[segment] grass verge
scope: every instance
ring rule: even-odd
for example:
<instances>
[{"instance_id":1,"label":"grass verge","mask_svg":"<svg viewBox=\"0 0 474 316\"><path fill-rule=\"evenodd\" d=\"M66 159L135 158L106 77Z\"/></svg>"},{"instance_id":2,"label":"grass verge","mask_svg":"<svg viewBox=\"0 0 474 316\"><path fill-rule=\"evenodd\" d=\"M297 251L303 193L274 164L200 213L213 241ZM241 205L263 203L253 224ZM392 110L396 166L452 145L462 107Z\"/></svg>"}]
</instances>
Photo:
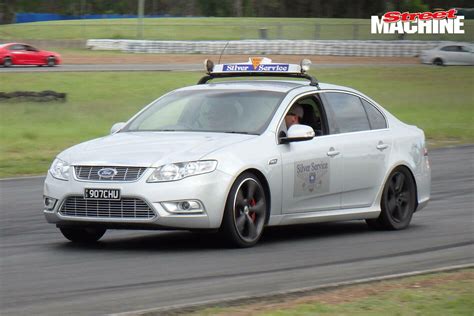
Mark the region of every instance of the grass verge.
<instances>
[{"instance_id":1,"label":"grass verge","mask_svg":"<svg viewBox=\"0 0 474 316\"><path fill-rule=\"evenodd\" d=\"M22 175L44 174L55 155L71 145L93 138L106 135L114 122L125 121L145 105L164 93L173 89L196 83L202 73L168 72L122 72L66 73L55 72L51 73L5 73L0 76L0 90L5 93L20 90L38 91L49 90L68 93L66 103L38 103L6 102L0 103L0 177L6 177ZM424 66L402 67L389 67L375 66L371 67L325 68L313 72L321 81L354 87L370 96L402 120L423 128L428 138L437 144L474 143L473 105L474 95L474 67L436 67Z\"/></svg>"},{"instance_id":2,"label":"grass verge","mask_svg":"<svg viewBox=\"0 0 474 316\"><path fill-rule=\"evenodd\" d=\"M144 39L165 40L223 40L256 39L260 38L261 29L266 29L267 39L319 39L324 40L355 39L362 40L366 39L389 40L395 40L399 39L398 35L370 34L370 19L280 18L221 18L209 17L207 18L148 18L144 20ZM0 25L0 39L83 39L97 38L120 39L137 39L137 19L100 19L98 20L86 20L54 21ZM464 26L465 34L458 35L446 34L442 35L416 34L409 34L404 38L411 40L432 40L471 41L474 28L474 21L464 20Z\"/></svg>"},{"instance_id":3,"label":"grass verge","mask_svg":"<svg viewBox=\"0 0 474 316\"><path fill-rule=\"evenodd\" d=\"M240 306L206 308L187 314L191 316L245 316L249 315L256 316L294 316L319 315L323 316L338 315L429 315L472 315L474 310L474 269L466 269L459 271L426 275L397 280L376 282L364 285L350 286L337 289L318 292L304 296L290 297L276 301L269 300L257 303L253 302ZM146 316L151 316L154 314L149 312Z\"/></svg>"}]
</instances>

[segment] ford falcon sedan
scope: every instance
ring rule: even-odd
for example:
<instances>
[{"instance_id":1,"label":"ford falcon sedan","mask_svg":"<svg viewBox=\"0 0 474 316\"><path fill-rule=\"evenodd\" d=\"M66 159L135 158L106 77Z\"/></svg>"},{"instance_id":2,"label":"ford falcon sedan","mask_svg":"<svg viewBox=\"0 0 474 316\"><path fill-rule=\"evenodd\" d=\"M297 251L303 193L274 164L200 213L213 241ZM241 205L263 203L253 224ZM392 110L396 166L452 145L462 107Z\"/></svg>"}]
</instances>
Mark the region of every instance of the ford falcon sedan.
<instances>
[{"instance_id":1,"label":"ford falcon sedan","mask_svg":"<svg viewBox=\"0 0 474 316\"><path fill-rule=\"evenodd\" d=\"M266 58L258 57L242 63L218 64L206 61L207 75L196 85L169 92L151 103L125 123L115 123L109 135L79 144L60 153L50 167L44 186L44 214L48 222L56 225L65 237L73 242L97 242L108 229L132 229L212 231L225 237L229 244L238 247L250 247L258 242L266 226L285 225L332 221L365 220L370 228L398 230L408 227L414 213L426 205L430 197L431 172L424 133L417 127L403 123L369 97L351 88L321 83L307 73L310 62L304 59L301 64L274 63ZM276 80L260 80L262 76L281 77ZM231 80L235 77L250 77L250 80Z\"/></svg>"}]
</instances>

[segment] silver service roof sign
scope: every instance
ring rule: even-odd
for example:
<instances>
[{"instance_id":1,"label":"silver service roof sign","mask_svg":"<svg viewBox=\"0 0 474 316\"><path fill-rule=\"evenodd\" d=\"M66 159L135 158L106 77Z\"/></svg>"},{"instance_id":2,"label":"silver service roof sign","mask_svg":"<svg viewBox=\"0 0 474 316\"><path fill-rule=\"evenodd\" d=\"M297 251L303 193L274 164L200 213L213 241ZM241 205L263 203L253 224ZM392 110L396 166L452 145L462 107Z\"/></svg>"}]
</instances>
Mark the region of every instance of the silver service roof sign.
<instances>
[{"instance_id":1,"label":"silver service roof sign","mask_svg":"<svg viewBox=\"0 0 474 316\"><path fill-rule=\"evenodd\" d=\"M237 63L215 64L212 70L212 73L232 73L255 72L262 72L285 73L301 73L301 66L296 64L276 63L272 63L271 59L264 57L250 57L248 62L244 63Z\"/></svg>"}]
</instances>

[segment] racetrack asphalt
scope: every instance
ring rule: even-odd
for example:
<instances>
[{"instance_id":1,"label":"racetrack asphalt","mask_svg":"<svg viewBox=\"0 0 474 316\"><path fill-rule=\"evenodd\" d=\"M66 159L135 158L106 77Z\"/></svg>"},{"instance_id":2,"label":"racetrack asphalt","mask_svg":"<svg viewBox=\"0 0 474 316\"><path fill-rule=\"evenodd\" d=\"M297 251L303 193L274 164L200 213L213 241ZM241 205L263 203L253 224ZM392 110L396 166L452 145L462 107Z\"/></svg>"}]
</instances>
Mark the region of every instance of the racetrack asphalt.
<instances>
[{"instance_id":1,"label":"racetrack asphalt","mask_svg":"<svg viewBox=\"0 0 474 316\"><path fill-rule=\"evenodd\" d=\"M318 224L267 229L261 242L250 249L226 249L214 235L180 232L109 231L96 246L75 245L66 241L54 226L46 223L42 214L42 177L0 181L1 196L0 207L0 307L1 315L93 315L114 313L254 295L337 282L474 262L473 218L474 210L474 146L430 150L432 173L432 199L426 208L415 214L411 226L403 231L373 231L368 229L363 221Z\"/></svg>"}]
</instances>

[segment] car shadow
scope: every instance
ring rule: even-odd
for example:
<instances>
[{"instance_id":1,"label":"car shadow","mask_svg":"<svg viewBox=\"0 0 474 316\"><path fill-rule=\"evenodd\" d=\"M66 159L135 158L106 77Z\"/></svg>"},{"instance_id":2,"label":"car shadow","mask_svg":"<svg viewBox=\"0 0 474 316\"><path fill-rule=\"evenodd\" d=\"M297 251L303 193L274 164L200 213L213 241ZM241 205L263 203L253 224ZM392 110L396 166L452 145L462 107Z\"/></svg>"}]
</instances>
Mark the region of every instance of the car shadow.
<instances>
[{"instance_id":1,"label":"car shadow","mask_svg":"<svg viewBox=\"0 0 474 316\"><path fill-rule=\"evenodd\" d=\"M62 250L77 250L82 249L102 251L133 251L137 252L148 251L155 251L172 252L214 250L232 249L219 234L202 232L174 231L169 232L165 231L158 232L143 232L143 235L126 236L128 234L121 234L118 236L114 236L114 232L107 237L107 232L102 241L92 244L85 244L68 242L64 242L55 244L56 247ZM287 243L316 240L322 240L328 238L336 238L349 235L353 236L365 234L386 234L391 232L373 230L368 228L364 221L352 221L348 222L322 223L272 227L267 227L262 238L256 246L252 249Z\"/></svg>"},{"instance_id":2,"label":"car shadow","mask_svg":"<svg viewBox=\"0 0 474 316\"><path fill-rule=\"evenodd\" d=\"M1 68L13 69L22 68L35 68L46 67L46 65L13 65L9 67L2 67L4 66L0 67Z\"/></svg>"}]
</instances>

